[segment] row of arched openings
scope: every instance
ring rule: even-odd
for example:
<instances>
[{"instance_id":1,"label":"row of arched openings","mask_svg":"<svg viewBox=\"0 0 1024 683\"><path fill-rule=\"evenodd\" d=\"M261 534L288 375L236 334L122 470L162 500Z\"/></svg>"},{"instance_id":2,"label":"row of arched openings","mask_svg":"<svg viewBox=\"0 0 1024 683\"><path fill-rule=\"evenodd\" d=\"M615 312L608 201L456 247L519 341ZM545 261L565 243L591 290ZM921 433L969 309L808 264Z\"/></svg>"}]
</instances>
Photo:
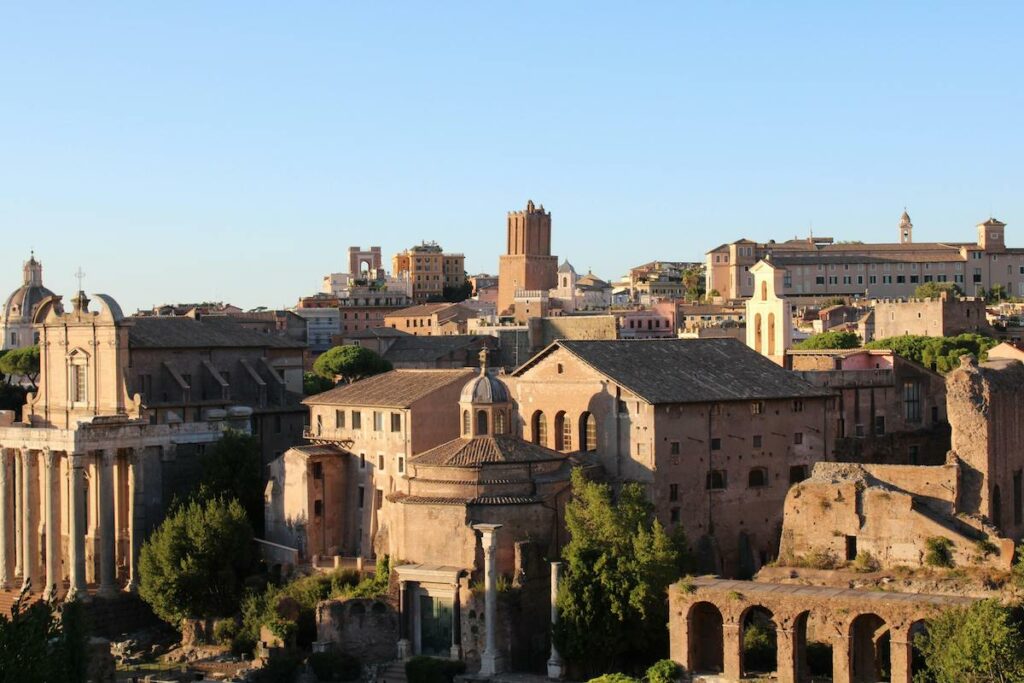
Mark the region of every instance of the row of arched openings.
<instances>
[{"instance_id":1,"label":"row of arched openings","mask_svg":"<svg viewBox=\"0 0 1024 683\"><path fill-rule=\"evenodd\" d=\"M493 412L493 434L500 435L506 433L508 420L505 411L498 409ZM488 412L482 409L476 411L476 429L475 434L479 436L489 435ZM473 435L473 418L470 410L465 409L462 415L462 435L468 437Z\"/></svg>"},{"instance_id":2,"label":"row of arched openings","mask_svg":"<svg viewBox=\"0 0 1024 683\"><path fill-rule=\"evenodd\" d=\"M883 618L873 613L865 613L857 616L850 625L848 637L839 641L849 643L849 659L851 679L854 683L872 683L891 680L891 648L889 627ZM745 611L740 620L741 676L769 675L779 669L775 615L763 606L752 606ZM724 638L722 613L714 603L704 601L692 605L688 616L689 660L693 673L720 673L724 671ZM827 624L814 624L810 632L814 637L809 639L810 611L804 611L793 622L793 664L796 682L831 678L833 673L833 644L827 641ZM920 620L913 623L910 629L910 677L922 667L922 657L917 645L918 639L925 630L925 622Z\"/></svg>"},{"instance_id":3,"label":"row of arched openings","mask_svg":"<svg viewBox=\"0 0 1024 683\"><path fill-rule=\"evenodd\" d=\"M595 416L588 411L583 412L575 421L564 411L559 411L555 414L552 427L549 432L547 415L542 411L538 410L533 413L531 420L531 439L532 443L563 452L570 452L576 450L591 452L598 450L597 425ZM574 447L574 434L578 440L578 447Z\"/></svg>"}]
</instances>

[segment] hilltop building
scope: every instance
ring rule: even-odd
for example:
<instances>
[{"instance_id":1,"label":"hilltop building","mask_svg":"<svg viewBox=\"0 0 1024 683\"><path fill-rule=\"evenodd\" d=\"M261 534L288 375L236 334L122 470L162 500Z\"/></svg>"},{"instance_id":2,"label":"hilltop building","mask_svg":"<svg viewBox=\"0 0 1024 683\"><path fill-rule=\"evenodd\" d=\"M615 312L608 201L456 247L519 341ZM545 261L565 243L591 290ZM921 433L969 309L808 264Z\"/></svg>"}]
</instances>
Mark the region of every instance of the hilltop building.
<instances>
[{"instance_id":1,"label":"hilltop building","mask_svg":"<svg viewBox=\"0 0 1024 683\"><path fill-rule=\"evenodd\" d=\"M440 300L444 296L445 290L463 287L466 283L465 258L463 254L446 252L435 242L423 242L423 243L394 255L392 261L392 272L394 276L406 279L410 282L410 294L414 302L421 303Z\"/></svg>"},{"instance_id":2,"label":"hilltop building","mask_svg":"<svg viewBox=\"0 0 1024 683\"><path fill-rule=\"evenodd\" d=\"M911 298L918 285L931 282L956 284L964 294L976 296L1002 285L1008 295L1024 295L1024 249L1006 247L1004 222L991 218L977 225L977 242L926 243L913 241L913 225L905 211L899 221L897 242L869 244L857 242L837 242L830 236L762 243L744 239L718 246L706 253L706 286L708 291L716 290L727 299L749 298L754 294L754 279L749 269L760 260L771 254L775 264L787 270L781 293L791 297L821 297Z\"/></svg>"},{"instance_id":3,"label":"hilltop building","mask_svg":"<svg viewBox=\"0 0 1024 683\"><path fill-rule=\"evenodd\" d=\"M551 215L542 205L537 208L530 199L523 211L509 212L507 216L507 230L506 253L499 258L499 286L497 309L499 315L507 313L514 305L518 291L549 291L557 286L558 257L551 254Z\"/></svg>"}]
</instances>

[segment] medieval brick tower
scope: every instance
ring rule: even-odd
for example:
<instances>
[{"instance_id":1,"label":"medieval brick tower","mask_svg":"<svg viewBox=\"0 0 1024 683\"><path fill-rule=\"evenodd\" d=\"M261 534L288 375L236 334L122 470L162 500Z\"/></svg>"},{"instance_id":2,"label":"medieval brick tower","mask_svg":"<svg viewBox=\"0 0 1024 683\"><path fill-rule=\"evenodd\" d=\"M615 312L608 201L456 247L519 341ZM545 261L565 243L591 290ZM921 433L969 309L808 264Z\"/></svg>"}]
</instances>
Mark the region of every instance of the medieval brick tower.
<instances>
[{"instance_id":1,"label":"medieval brick tower","mask_svg":"<svg viewBox=\"0 0 1024 683\"><path fill-rule=\"evenodd\" d=\"M509 212L507 216L507 252L499 258L499 287L497 307L499 313L505 312L512 307L517 290L546 291L557 286L557 256L551 255L551 213L545 211L542 204L538 209L531 200L524 211Z\"/></svg>"}]
</instances>

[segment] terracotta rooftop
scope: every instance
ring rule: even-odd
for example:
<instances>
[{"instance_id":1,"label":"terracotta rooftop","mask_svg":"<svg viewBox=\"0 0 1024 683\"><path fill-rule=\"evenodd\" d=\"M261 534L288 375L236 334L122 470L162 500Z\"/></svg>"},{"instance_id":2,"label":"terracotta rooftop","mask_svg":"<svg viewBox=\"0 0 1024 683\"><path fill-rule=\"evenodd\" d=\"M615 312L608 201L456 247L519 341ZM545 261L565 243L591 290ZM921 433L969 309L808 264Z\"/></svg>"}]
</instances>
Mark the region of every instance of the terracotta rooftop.
<instances>
[{"instance_id":1,"label":"terracotta rooftop","mask_svg":"<svg viewBox=\"0 0 1024 683\"><path fill-rule=\"evenodd\" d=\"M456 467L477 467L487 464L515 464L553 461L566 459L566 456L558 452L511 436L479 436L467 439L459 438L445 443L412 457L409 463L417 465Z\"/></svg>"},{"instance_id":2,"label":"terracotta rooftop","mask_svg":"<svg viewBox=\"0 0 1024 683\"><path fill-rule=\"evenodd\" d=\"M814 387L792 372L781 367L737 340L727 338L713 339L657 339L597 341L565 340L555 342L514 372L514 376L521 376L540 360L557 348L561 347L616 383L652 404L713 402L764 399L825 397L830 393Z\"/></svg>"},{"instance_id":3,"label":"terracotta rooftop","mask_svg":"<svg viewBox=\"0 0 1024 683\"><path fill-rule=\"evenodd\" d=\"M474 335L461 335L417 336L404 334L392 342L383 353L383 357L393 363L430 362L445 358L457 352L476 346L488 344L488 336Z\"/></svg>"},{"instance_id":4,"label":"terracotta rooftop","mask_svg":"<svg viewBox=\"0 0 1024 683\"><path fill-rule=\"evenodd\" d=\"M415 402L450 384L456 383L463 384L477 373L471 368L450 370L423 369L400 369L377 375L335 388L306 398L303 403L307 405L337 405L376 406L398 408L408 408Z\"/></svg>"},{"instance_id":5,"label":"terracotta rooftop","mask_svg":"<svg viewBox=\"0 0 1024 683\"><path fill-rule=\"evenodd\" d=\"M424 317L436 314L443 314L443 317L449 317L462 312L472 313L472 311L455 303L426 303L402 309L386 314L386 317Z\"/></svg>"},{"instance_id":6,"label":"terracotta rooftop","mask_svg":"<svg viewBox=\"0 0 1024 683\"><path fill-rule=\"evenodd\" d=\"M129 328L129 346L133 348L194 348L217 347L225 348L254 347L290 348L305 349L305 343L282 336L266 334L244 327L230 317L224 316L205 317L200 320L182 316L164 317L131 317L132 324Z\"/></svg>"},{"instance_id":7,"label":"terracotta rooftop","mask_svg":"<svg viewBox=\"0 0 1024 683\"><path fill-rule=\"evenodd\" d=\"M334 456L339 456L350 455L350 452L334 444L312 444L310 445L293 446L288 450L298 452L307 458L311 457Z\"/></svg>"}]
</instances>

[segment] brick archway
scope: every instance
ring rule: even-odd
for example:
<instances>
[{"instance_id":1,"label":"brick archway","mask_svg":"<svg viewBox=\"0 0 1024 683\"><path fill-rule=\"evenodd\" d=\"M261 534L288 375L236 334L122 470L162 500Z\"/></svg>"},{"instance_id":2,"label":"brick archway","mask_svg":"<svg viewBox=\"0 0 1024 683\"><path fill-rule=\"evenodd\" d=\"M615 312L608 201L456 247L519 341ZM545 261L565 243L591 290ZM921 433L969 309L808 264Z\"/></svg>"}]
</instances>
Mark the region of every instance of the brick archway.
<instances>
[{"instance_id":1,"label":"brick archway","mask_svg":"<svg viewBox=\"0 0 1024 683\"><path fill-rule=\"evenodd\" d=\"M670 589L670 656L690 672L719 673L722 681L739 682L743 675L743 634L745 622L753 612L763 610L771 615L776 637L776 680L780 683L801 683L810 680L807 656L809 622L813 621L816 631L832 648L832 679L834 683L856 683L885 680L895 683L912 683L912 631L924 621L942 611L974 602L971 598L917 594L904 594L797 585L725 580L703 577L674 585Z\"/></svg>"}]
</instances>

